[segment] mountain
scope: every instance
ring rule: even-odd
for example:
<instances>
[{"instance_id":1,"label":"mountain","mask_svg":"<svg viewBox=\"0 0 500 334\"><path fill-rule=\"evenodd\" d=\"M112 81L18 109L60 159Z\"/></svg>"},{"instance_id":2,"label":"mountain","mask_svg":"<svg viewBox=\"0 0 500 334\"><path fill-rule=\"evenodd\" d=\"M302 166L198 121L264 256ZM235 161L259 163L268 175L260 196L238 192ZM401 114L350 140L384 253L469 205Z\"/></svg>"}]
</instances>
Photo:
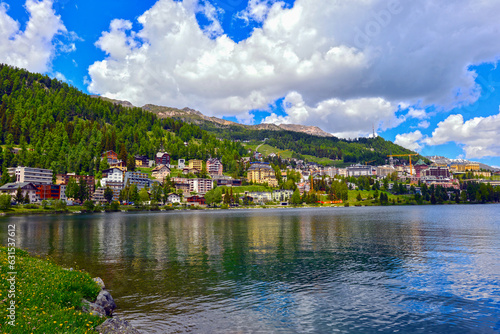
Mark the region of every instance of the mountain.
<instances>
[{"instance_id":1,"label":"mountain","mask_svg":"<svg viewBox=\"0 0 500 334\"><path fill-rule=\"evenodd\" d=\"M452 159L442 156L429 156L425 158L427 158L431 161L436 163L443 164L448 164L446 165L457 163L461 164L472 163L479 163L479 167L482 169L492 171L496 171L499 169L488 165L481 163L468 160L464 159Z\"/></svg>"},{"instance_id":2,"label":"mountain","mask_svg":"<svg viewBox=\"0 0 500 334\"><path fill-rule=\"evenodd\" d=\"M198 125L202 125L207 122L221 126L227 126L231 125L238 126L248 129L259 130L271 130L278 131L283 130L304 133L314 136L323 137L334 137L333 135L324 131L318 127L293 124L285 124L277 125L268 123L264 123L256 125L246 125L214 117L207 116L196 110L188 108L179 109L171 107L152 105L154 104L146 104L141 108L157 115L160 118L173 118ZM126 107L134 107L130 102L110 99L105 97L100 97L104 100ZM94 95L93 95L93 97L99 97Z\"/></svg>"}]
</instances>

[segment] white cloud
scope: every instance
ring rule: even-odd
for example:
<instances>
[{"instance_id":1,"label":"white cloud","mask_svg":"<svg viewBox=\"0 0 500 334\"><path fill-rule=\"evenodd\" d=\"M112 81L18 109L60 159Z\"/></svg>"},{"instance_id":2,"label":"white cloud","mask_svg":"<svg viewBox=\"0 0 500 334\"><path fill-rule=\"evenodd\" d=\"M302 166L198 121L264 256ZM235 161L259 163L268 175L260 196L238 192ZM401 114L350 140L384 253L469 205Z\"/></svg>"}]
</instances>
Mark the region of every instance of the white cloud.
<instances>
[{"instance_id":1,"label":"white cloud","mask_svg":"<svg viewBox=\"0 0 500 334\"><path fill-rule=\"evenodd\" d=\"M422 120L428 118L428 116L425 110L421 109L418 109L410 108L408 112L407 117L408 117L414 118Z\"/></svg>"},{"instance_id":2,"label":"white cloud","mask_svg":"<svg viewBox=\"0 0 500 334\"><path fill-rule=\"evenodd\" d=\"M252 0L240 16L262 23L262 28L254 29L250 37L236 44L221 31L217 10L195 0L160 0L137 20L143 28L134 32L129 21L113 21L108 32L104 32L97 44L109 56L89 66L90 91L114 98L129 100L137 105L153 103L178 107L190 106L210 115L246 118L250 109L265 109L277 99L296 93L300 98L287 119L319 126L337 134L371 133L371 123L381 128L388 128L405 120L394 115L398 105L435 105L446 109L470 103L478 98L480 91L475 82L476 73L469 70L469 65L498 61L500 21L496 15L500 10L500 1L426 0L410 2L377 0L332 1L328 0L297 0L291 9L278 2ZM202 13L213 24L212 28L199 28L195 13ZM426 118L422 110L413 110L409 116L422 120ZM348 117L352 106L358 112L357 116Z\"/></svg>"},{"instance_id":3,"label":"white cloud","mask_svg":"<svg viewBox=\"0 0 500 334\"><path fill-rule=\"evenodd\" d=\"M246 9L242 11L237 13L237 18L244 20L247 24L251 21L254 21L260 23L264 22L272 6L276 1L270 0L250 0ZM282 5L280 2L280 6Z\"/></svg>"},{"instance_id":4,"label":"white cloud","mask_svg":"<svg viewBox=\"0 0 500 334\"><path fill-rule=\"evenodd\" d=\"M426 129L430 126L430 123L427 121L426 120L419 122L418 125L419 128Z\"/></svg>"},{"instance_id":5,"label":"white cloud","mask_svg":"<svg viewBox=\"0 0 500 334\"><path fill-rule=\"evenodd\" d=\"M29 20L24 31L20 31L20 23L11 18L7 13L9 7L4 3L0 3L0 61L15 66L25 68L31 71L41 72L45 72L49 70L51 60L54 56L56 51L56 46L53 40L56 35L67 31L60 17L56 15L52 7L53 3L52 0L26 0L25 7L30 16ZM70 45L68 51L75 47Z\"/></svg>"},{"instance_id":6,"label":"white cloud","mask_svg":"<svg viewBox=\"0 0 500 334\"><path fill-rule=\"evenodd\" d=\"M66 77L64 76L65 75L59 72L55 72L54 75L55 78L61 81L66 82L68 81Z\"/></svg>"},{"instance_id":7,"label":"white cloud","mask_svg":"<svg viewBox=\"0 0 500 334\"><path fill-rule=\"evenodd\" d=\"M431 137L426 139L425 143L429 145L439 145L452 142L462 145L467 158L481 158L489 156L500 156L500 113L487 117L478 117L465 121L461 114L451 115L446 119L438 124L437 128L433 132Z\"/></svg>"},{"instance_id":8,"label":"white cloud","mask_svg":"<svg viewBox=\"0 0 500 334\"><path fill-rule=\"evenodd\" d=\"M401 146L411 150L414 151L420 151L423 147L424 146L419 143L424 138L423 134L418 130L415 131L410 133L400 134L396 135L396 137L394 143Z\"/></svg>"},{"instance_id":9,"label":"white cloud","mask_svg":"<svg viewBox=\"0 0 500 334\"><path fill-rule=\"evenodd\" d=\"M265 123L284 124L317 124L323 129L334 134L335 136L343 138L354 138L371 134L374 126L376 130L381 129L383 130L397 126L400 121L394 117L395 106L388 102L380 98L364 98L348 100L331 99L323 101L314 107L308 106L304 101L302 96L296 92L291 92L285 98L283 104L287 116L278 116L274 113L269 116L263 121Z\"/></svg>"}]
</instances>

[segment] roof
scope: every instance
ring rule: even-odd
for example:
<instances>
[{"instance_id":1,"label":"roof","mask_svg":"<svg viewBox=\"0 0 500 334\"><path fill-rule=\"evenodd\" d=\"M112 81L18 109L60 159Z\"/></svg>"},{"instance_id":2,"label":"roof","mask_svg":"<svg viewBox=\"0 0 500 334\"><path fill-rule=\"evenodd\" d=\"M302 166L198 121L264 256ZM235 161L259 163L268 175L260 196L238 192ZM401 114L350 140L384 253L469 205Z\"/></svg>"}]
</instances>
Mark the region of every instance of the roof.
<instances>
[{"instance_id":1,"label":"roof","mask_svg":"<svg viewBox=\"0 0 500 334\"><path fill-rule=\"evenodd\" d=\"M156 157L162 157L166 154L169 155L167 152L158 152L156 155Z\"/></svg>"},{"instance_id":2,"label":"roof","mask_svg":"<svg viewBox=\"0 0 500 334\"><path fill-rule=\"evenodd\" d=\"M36 187L33 183L29 182L22 182L20 183L8 183L0 187L0 190L15 190L19 188L20 187L21 189L25 189L25 187L31 188L29 187L36 188Z\"/></svg>"},{"instance_id":3,"label":"roof","mask_svg":"<svg viewBox=\"0 0 500 334\"><path fill-rule=\"evenodd\" d=\"M428 165L421 159L420 158L417 162L416 164L415 162L415 166L418 165Z\"/></svg>"},{"instance_id":4,"label":"roof","mask_svg":"<svg viewBox=\"0 0 500 334\"><path fill-rule=\"evenodd\" d=\"M170 168L169 168L165 165L161 164L152 169L152 172L160 171L160 170L164 169L164 168L169 170L170 172Z\"/></svg>"}]
</instances>

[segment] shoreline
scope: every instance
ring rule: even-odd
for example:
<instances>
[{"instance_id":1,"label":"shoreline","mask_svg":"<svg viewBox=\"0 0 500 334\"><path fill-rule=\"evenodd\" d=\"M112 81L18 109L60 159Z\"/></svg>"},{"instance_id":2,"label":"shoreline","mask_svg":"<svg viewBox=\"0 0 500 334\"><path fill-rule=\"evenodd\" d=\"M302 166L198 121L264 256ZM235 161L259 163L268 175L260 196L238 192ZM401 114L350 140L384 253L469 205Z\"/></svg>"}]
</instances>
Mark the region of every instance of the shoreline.
<instances>
[{"instance_id":1,"label":"shoreline","mask_svg":"<svg viewBox=\"0 0 500 334\"><path fill-rule=\"evenodd\" d=\"M88 211L84 210L74 211L69 210L65 211L55 210L48 210L44 212L35 211L31 213L29 210L18 212L12 210L5 212L0 212L0 217L33 216L64 215L82 215L104 213L118 213L173 212L206 211L221 211L225 210L229 211L240 210L261 210L278 209L285 210L323 208L348 208L371 207L383 207L406 206L431 206L454 205L465 205L500 204L495 202L477 203L463 203L449 202L438 204L424 203L420 204L416 203L391 203L384 205L369 203L368 205L360 204L357 201L356 204L342 205L333 205L329 206L323 205L279 206L280 205L267 206L263 205L253 206L244 206L225 208L201 207L196 206L194 207L163 209L156 210L135 208L131 210L105 211L107 210L93 211Z\"/></svg>"}]
</instances>

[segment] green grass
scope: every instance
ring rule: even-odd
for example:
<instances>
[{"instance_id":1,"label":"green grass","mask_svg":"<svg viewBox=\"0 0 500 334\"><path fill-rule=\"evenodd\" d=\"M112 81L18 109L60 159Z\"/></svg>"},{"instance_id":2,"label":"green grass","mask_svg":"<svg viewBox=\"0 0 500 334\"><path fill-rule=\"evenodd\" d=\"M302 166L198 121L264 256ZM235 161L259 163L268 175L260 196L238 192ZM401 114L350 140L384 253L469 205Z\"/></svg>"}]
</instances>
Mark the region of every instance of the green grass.
<instances>
[{"instance_id":1,"label":"green grass","mask_svg":"<svg viewBox=\"0 0 500 334\"><path fill-rule=\"evenodd\" d=\"M78 270L69 271L49 261L32 257L26 251L15 249L16 290L15 294L16 316L14 327L10 326L6 320L8 303L12 300L6 295L9 288L8 276L9 268L7 247L0 247L0 264L2 268L0 283L0 316L3 320L0 324L0 331L14 334L19 333L90 333L94 327L106 320L97 316L81 312L81 299L95 300L101 288L93 281L89 274Z\"/></svg>"},{"instance_id":2,"label":"green grass","mask_svg":"<svg viewBox=\"0 0 500 334\"><path fill-rule=\"evenodd\" d=\"M324 165L335 165L335 161L328 158L320 158L310 155L303 155L303 157L309 161L318 163ZM342 161L339 161L339 163L342 163Z\"/></svg>"},{"instance_id":3,"label":"green grass","mask_svg":"<svg viewBox=\"0 0 500 334\"><path fill-rule=\"evenodd\" d=\"M154 168L144 167L136 167L136 170L140 172L147 173L149 178L151 178L152 169Z\"/></svg>"},{"instance_id":4,"label":"green grass","mask_svg":"<svg viewBox=\"0 0 500 334\"><path fill-rule=\"evenodd\" d=\"M243 195L245 191L252 192L261 192L272 191L273 189L274 188L263 186L265 185L248 185L246 186L232 187L234 195L235 194L239 194ZM231 187L227 187L223 186L222 188L225 189L231 189Z\"/></svg>"}]
</instances>

